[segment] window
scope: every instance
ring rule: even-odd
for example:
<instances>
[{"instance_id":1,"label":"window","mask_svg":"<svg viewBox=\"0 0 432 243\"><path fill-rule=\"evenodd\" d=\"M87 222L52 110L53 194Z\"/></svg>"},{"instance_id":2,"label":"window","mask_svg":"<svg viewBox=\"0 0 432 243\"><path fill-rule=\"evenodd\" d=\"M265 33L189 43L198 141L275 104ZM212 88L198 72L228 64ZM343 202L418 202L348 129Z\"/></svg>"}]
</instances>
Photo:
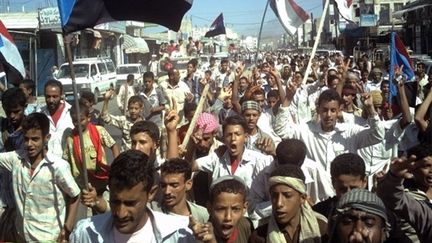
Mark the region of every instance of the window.
<instances>
[{"instance_id":1,"label":"window","mask_svg":"<svg viewBox=\"0 0 432 243\"><path fill-rule=\"evenodd\" d=\"M104 63L97 63L99 70L101 74L107 74L107 69Z\"/></svg>"},{"instance_id":2,"label":"window","mask_svg":"<svg viewBox=\"0 0 432 243\"><path fill-rule=\"evenodd\" d=\"M106 65L109 73L115 73L116 71L115 72L115 67L113 63L110 61L105 63L107 64Z\"/></svg>"},{"instance_id":3,"label":"window","mask_svg":"<svg viewBox=\"0 0 432 243\"><path fill-rule=\"evenodd\" d=\"M404 5L403 3L394 3L394 11L392 12L394 12L398 11L402 9Z\"/></svg>"},{"instance_id":4,"label":"window","mask_svg":"<svg viewBox=\"0 0 432 243\"><path fill-rule=\"evenodd\" d=\"M389 25L390 23L390 5L388 4L381 4L380 7L380 15L379 21L381 25Z\"/></svg>"}]
</instances>

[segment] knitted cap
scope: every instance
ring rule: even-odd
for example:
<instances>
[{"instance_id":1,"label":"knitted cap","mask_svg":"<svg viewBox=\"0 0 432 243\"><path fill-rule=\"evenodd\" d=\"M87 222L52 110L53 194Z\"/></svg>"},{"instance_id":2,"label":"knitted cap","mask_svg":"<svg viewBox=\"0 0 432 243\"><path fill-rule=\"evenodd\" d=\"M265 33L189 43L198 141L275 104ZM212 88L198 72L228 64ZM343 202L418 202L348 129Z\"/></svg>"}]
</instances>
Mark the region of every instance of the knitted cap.
<instances>
[{"instance_id":1,"label":"knitted cap","mask_svg":"<svg viewBox=\"0 0 432 243\"><path fill-rule=\"evenodd\" d=\"M196 123L196 127L199 128L204 129L203 132L204 133L212 133L218 129L219 125L219 124L216 118L210 113L209 113L203 112L205 113L201 113L198 118Z\"/></svg>"},{"instance_id":2,"label":"knitted cap","mask_svg":"<svg viewBox=\"0 0 432 243\"><path fill-rule=\"evenodd\" d=\"M242 112L243 112L248 109L251 109L256 110L260 112L261 112L261 108L258 103L258 102L252 100L248 100L248 101L243 102L241 108Z\"/></svg>"},{"instance_id":3,"label":"knitted cap","mask_svg":"<svg viewBox=\"0 0 432 243\"><path fill-rule=\"evenodd\" d=\"M343 213L351 209L355 209L359 210L379 216L387 223L387 218L386 209L381 199L375 194L365 189L356 188L348 192L341 197L337 204L337 208L336 209L338 213Z\"/></svg>"}]
</instances>

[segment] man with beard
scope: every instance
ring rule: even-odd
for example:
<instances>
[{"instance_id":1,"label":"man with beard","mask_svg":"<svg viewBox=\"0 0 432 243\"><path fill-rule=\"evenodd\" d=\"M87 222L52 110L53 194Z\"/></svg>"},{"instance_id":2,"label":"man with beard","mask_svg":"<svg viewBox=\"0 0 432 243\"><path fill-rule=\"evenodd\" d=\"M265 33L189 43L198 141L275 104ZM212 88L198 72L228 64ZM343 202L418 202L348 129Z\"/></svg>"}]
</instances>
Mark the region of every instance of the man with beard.
<instances>
[{"instance_id":1,"label":"man with beard","mask_svg":"<svg viewBox=\"0 0 432 243\"><path fill-rule=\"evenodd\" d=\"M50 132L51 138L49 139L48 146L49 151L50 151L59 157L62 157L63 153L63 134L66 129L72 129L74 126L70 115L70 111L71 105L66 102L62 100L63 88L62 83L56 80L52 79L47 81L44 87L44 91L46 106L42 107L42 111L48 118L50 122Z\"/></svg>"},{"instance_id":2,"label":"man with beard","mask_svg":"<svg viewBox=\"0 0 432 243\"><path fill-rule=\"evenodd\" d=\"M112 211L79 221L74 231L71 236L71 242L83 243L106 242L155 242L174 243L181 242L183 243L195 241L189 229L183 227L183 224L179 218L161 213L152 211L147 205L154 197L157 187L154 183L154 177L155 173L152 164L148 163L148 156L140 151L134 150L129 150L120 154L113 162L109 174L110 201L109 203Z\"/></svg>"}]
</instances>

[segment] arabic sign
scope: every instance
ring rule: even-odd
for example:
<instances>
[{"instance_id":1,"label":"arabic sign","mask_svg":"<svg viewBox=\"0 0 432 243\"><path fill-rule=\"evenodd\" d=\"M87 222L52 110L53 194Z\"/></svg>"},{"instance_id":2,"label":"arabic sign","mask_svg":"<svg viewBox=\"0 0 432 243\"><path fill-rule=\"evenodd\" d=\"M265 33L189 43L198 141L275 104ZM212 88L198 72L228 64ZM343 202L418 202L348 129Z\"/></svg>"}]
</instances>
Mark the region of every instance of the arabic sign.
<instances>
[{"instance_id":1,"label":"arabic sign","mask_svg":"<svg viewBox=\"0 0 432 243\"><path fill-rule=\"evenodd\" d=\"M39 16L40 28L42 29L46 29L61 28L61 23L60 18L59 11L57 7L52 7L50 8L45 8L40 10L39 12Z\"/></svg>"}]
</instances>

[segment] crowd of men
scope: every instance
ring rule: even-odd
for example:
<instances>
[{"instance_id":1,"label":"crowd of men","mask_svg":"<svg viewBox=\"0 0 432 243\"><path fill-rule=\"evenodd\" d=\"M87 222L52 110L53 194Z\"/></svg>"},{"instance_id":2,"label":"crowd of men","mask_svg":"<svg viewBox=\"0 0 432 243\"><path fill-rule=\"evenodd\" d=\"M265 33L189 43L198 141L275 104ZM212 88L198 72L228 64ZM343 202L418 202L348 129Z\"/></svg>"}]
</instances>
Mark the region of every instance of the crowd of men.
<instances>
[{"instance_id":1,"label":"crowd of men","mask_svg":"<svg viewBox=\"0 0 432 243\"><path fill-rule=\"evenodd\" d=\"M430 120L432 97L432 74L425 74L425 64L417 63L414 80L407 80L400 68L395 71L395 77L389 81L388 67L375 65L365 56L355 62L338 54L312 58L311 70L305 71L310 58L304 54L264 53L262 62L248 67L236 57L219 60L211 57L208 65L202 65L192 58L183 77L175 66L168 69L168 80L158 80L152 71L145 72L143 85L137 93L133 86L135 77L130 74L116 103L123 115L117 116L109 113L109 103L115 95L114 90L106 91L101 112L94 107L97 100L91 92L81 91L78 106L64 102L62 84L54 79L47 81L44 88L45 104L38 104L34 96L35 86L33 80L23 80L20 86L7 89L2 96L2 107L6 115L0 119L1 132L0 149L0 240L19 242L225 242L233 243L254 242L430 242L432 237L432 127ZM117 143L106 128L108 124L121 130L121 142ZM109 161L106 153L111 153L115 159Z\"/></svg>"}]
</instances>

